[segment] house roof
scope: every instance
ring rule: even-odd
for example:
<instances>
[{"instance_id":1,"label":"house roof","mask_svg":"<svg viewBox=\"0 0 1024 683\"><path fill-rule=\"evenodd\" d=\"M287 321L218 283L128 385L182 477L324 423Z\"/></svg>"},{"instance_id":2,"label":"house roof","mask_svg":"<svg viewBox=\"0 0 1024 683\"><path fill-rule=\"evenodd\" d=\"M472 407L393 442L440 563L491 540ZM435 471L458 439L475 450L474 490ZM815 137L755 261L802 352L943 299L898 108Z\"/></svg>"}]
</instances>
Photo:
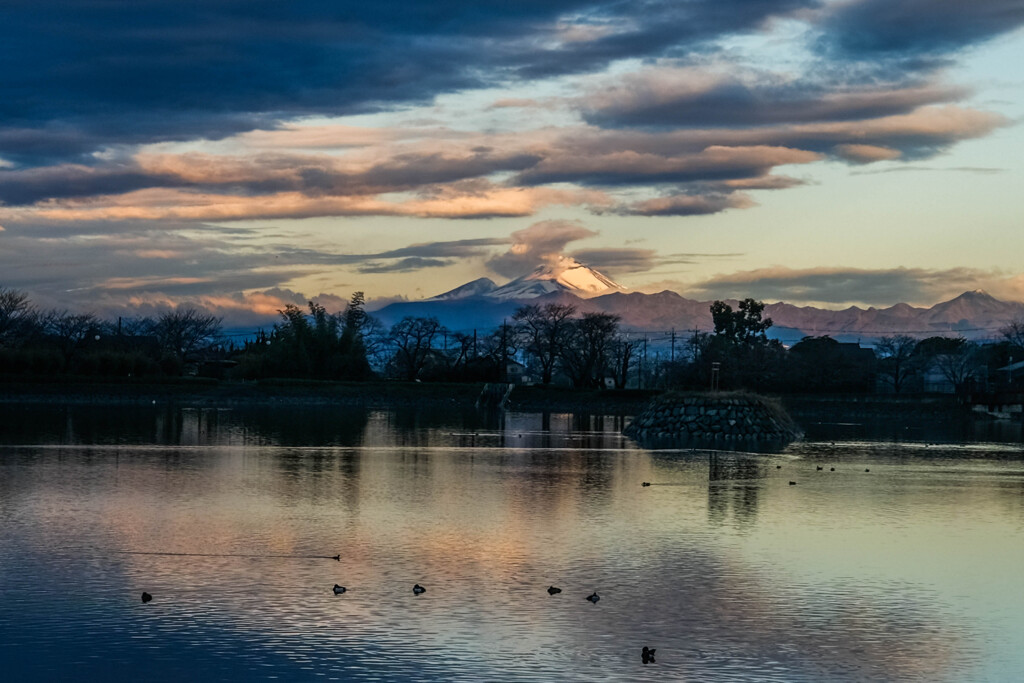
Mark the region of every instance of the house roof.
<instances>
[{"instance_id":1,"label":"house roof","mask_svg":"<svg viewBox=\"0 0 1024 683\"><path fill-rule=\"evenodd\" d=\"M1024 370L1024 361L1020 361L997 369L997 371L1002 372L1008 372L1012 373L1020 370Z\"/></svg>"}]
</instances>

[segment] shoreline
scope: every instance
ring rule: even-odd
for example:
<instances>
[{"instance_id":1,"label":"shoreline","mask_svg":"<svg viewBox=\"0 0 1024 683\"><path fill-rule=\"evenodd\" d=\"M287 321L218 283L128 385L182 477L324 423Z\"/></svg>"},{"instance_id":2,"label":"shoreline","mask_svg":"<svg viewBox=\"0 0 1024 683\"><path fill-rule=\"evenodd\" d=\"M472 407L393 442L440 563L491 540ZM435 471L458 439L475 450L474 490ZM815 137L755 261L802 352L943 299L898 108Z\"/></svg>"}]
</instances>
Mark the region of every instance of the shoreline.
<instances>
[{"instance_id":1,"label":"shoreline","mask_svg":"<svg viewBox=\"0 0 1024 683\"><path fill-rule=\"evenodd\" d=\"M12 381L0 382L0 404L67 405L124 405L171 404L195 407L222 407L296 405L344 405L383 408L390 407L475 408L485 383L331 382L292 380L274 380L254 382L226 382L196 378L184 378L176 381L116 382L73 381L36 382ZM512 393L506 409L521 412L581 412L631 416L660 392L645 390L578 391L553 387L517 386Z\"/></svg>"},{"instance_id":2,"label":"shoreline","mask_svg":"<svg viewBox=\"0 0 1024 683\"><path fill-rule=\"evenodd\" d=\"M290 405L346 405L379 408L393 407L474 408L485 384L481 383L419 383L386 381L364 382L335 382L304 380L266 380L254 382L228 382L202 378L178 378L161 381L102 381L58 378L54 381L0 381L0 404L119 405L173 404L200 407L223 407ZM840 416L870 418L935 417L971 414L954 397L938 395L908 396L878 395L805 395L775 396L794 417L809 419ZM520 412L572 412L626 416L635 415L654 398L665 392L658 390L574 390L560 387L516 386L509 397L508 410Z\"/></svg>"}]
</instances>

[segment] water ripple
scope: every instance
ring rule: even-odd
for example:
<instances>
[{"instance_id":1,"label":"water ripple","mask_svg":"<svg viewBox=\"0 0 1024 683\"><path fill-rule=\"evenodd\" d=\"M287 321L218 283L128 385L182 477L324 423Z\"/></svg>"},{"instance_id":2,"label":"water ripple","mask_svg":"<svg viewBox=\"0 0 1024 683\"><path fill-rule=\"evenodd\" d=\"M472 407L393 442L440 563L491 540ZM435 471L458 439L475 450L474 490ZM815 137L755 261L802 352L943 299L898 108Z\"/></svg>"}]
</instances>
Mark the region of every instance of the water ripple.
<instances>
[{"instance_id":1,"label":"water ripple","mask_svg":"<svg viewBox=\"0 0 1024 683\"><path fill-rule=\"evenodd\" d=\"M54 680L73 670L77 680L111 680L144 672L148 680L555 681L559 680L892 681L1010 680L1024 665L1018 644L1024 632L1015 567L1024 563L1024 468L1010 445L971 444L939 446L868 442L800 442L777 456L707 451L643 451L622 440L611 421L605 430L564 417L510 416L504 426L464 423L396 426L396 417L373 413L352 433L305 421L324 438L317 444L277 423L263 430L250 418L192 413L160 417L182 428L178 442L115 443L115 433L98 435L110 443L34 442L31 431L15 432L23 446L0 446L0 658L13 680ZM641 646L657 647L657 661L645 665L639 654ZM138 425L129 435L141 442L151 428ZM596 590L597 605L583 599ZM349 589L336 597L335 582Z\"/></svg>"}]
</instances>

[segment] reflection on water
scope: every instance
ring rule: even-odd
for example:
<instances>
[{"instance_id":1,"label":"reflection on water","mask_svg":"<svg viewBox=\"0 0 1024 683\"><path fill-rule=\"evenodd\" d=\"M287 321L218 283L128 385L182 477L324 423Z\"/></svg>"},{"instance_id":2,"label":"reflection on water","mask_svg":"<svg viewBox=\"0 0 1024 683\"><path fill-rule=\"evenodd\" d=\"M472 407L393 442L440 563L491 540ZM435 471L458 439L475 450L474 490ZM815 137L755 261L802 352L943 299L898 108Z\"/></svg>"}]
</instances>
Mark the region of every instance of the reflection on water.
<instances>
[{"instance_id":1,"label":"reflection on water","mask_svg":"<svg viewBox=\"0 0 1024 683\"><path fill-rule=\"evenodd\" d=\"M1024 667L1020 566L1024 565L1024 459L1018 442L831 436L793 444L780 455L692 450L644 450L620 436L622 420L602 416L385 411L325 407L219 410L151 408L11 408L0 416L0 662L19 680L201 679L458 680L910 680L933 681L1013 680ZM639 653L644 645L657 648L657 662L644 664ZM335 582L349 589L335 597ZM596 590L597 605L583 599Z\"/></svg>"},{"instance_id":2,"label":"reflection on water","mask_svg":"<svg viewBox=\"0 0 1024 683\"><path fill-rule=\"evenodd\" d=\"M903 442L925 442L954 444L966 442L990 442L1020 444L1024 439L1024 423L1018 420L998 420L955 414L943 417L918 417L899 414L842 420L825 420L818 416L795 416L805 431L806 441L860 440L864 439Z\"/></svg>"}]
</instances>

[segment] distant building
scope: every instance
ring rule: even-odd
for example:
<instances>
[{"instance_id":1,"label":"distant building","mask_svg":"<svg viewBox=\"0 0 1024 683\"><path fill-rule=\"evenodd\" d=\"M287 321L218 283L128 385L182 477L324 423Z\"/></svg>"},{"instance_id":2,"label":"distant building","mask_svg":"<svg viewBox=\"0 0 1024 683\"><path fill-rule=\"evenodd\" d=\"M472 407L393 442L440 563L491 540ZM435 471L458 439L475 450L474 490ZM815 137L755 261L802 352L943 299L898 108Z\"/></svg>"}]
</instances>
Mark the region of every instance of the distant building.
<instances>
[{"instance_id":1,"label":"distant building","mask_svg":"<svg viewBox=\"0 0 1024 683\"><path fill-rule=\"evenodd\" d=\"M1014 389L1019 389L1024 388L1024 360L995 369L993 379L995 383L1002 387Z\"/></svg>"},{"instance_id":2,"label":"distant building","mask_svg":"<svg viewBox=\"0 0 1024 683\"><path fill-rule=\"evenodd\" d=\"M533 383L533 380L529 373L528 368L523 364L513 359L508 359L505 368L505 381L519 385L528 385Z\"/></svg>"}]
</instances>

